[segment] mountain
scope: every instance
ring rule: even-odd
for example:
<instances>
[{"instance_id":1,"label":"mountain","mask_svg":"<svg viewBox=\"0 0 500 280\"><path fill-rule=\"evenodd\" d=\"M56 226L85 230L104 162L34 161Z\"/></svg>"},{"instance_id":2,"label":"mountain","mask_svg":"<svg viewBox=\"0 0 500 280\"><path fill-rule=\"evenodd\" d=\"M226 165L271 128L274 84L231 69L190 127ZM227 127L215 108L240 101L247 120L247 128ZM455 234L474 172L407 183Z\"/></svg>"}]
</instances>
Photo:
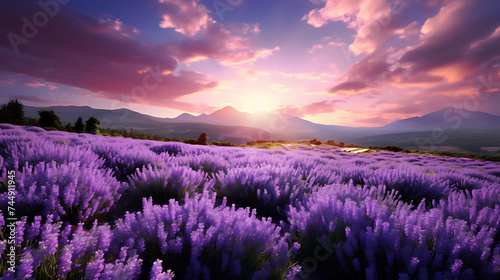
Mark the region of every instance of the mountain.
<instances>
[{"instance_id":1,"label":"mountain","mask_svg":"<svg viewBox=\"0 0 500 280\"><path fill-rule=\"evenodd\" d=\"M155 134L162 136L173 138L198 138L202 131L209 134L209 141L229 141L240 144L257 139L271 139L273 134L258 128L234 125L222 125L199 122L198 117L205 117L208 115L203 114L199 116L195 116L185 113L173 119L167 118L158 118L143 114L127 109L118 109L112 110L96 109L86 106L64 106L36 107L24 106L25 116L39 119L38 111L43 110L53 110L60 118L63 124L71 123L73 126L80 116L84 122L91 116L96 117L101 122L100 127L124 130L129 130L133 128L135 132Z\"/></svg>"},{"instance_id":2,"label":"mountain","mask_svg":"<svg viewBox=\"0 0 500 280\"><path fill-rule=\"evenodd\" d=\"M382 146L395 145L403 148L423 150L427 149L456 151L474 153L486 153L481 147L500 147L500 117L482 112L459 110L452 108L447 108L418 117L409 118L397 121L382 127L375 127L367 128L317 124L288 114L277 114L261 111L252 114L240 112L229 105L210 114L203 114L196 116L186 113L181 114L175 118L159 118L143 114L127 109L106 110L102 109L96 109L86 106L58 106L42 108L25 106L25 116L38 118L38 110L53 110L60 117L63 124L69 123L74 124L79 116L85 121L92 115L101 121L101 127L128 130L132 128L137 132L149 133L172 138L197 138L201 132L207 133L210 141L229 141L239 144L245 143L250 140L267 139L294 141L309 140L315 138L321 141L330 140L367 146Z\"/></svg>"},{"instance_id":3,"label":"mountain","mask_svg":"<svg viewBox=\"0 0 500 280\"><path fill-rule=\"evenodd\" d=\"M483 112L462 110L449 107L425 115L421 117L414 117L397 121L382 127L382 130L401 131L409 132L414 131L431 131L436 129L449 130L476 129L487 129L496 128L500 129L500 116L491 115Z\"/></svg>"},{"instance_id":4,"label":"mountain","mask_svg":"<svg viewBox=\"0 0 500 280\"><path fill-rule=\"evenodd\" d=\"M24 106L24 109L26 117L39 118L38 112L41 110L53 110L60 118L63 125L70 123L74 125L79 117L82 117L84 122L91 116L96 117L101 123L101 127L122 129L126 127L136 127L147 126L153 123L165 122L165 119L142 114L131 110L122 108L122 109L109 110L103 109L94 109L88 106L62 106L40 107L36 107Z\"/></svg>"},{"instance_id":5,"label":"mountain","mask_svg":"<svg viewBox=\"0 0 500 280\"><path fill-rule=\"evenodd\" d=\"M171 120L177 122L205 123L207 124L226 125L241 126L257 128L264 130L272 134L274 139L310 140L311 135L317 135L316 138L332 139L331 137L338 137L346 135L345 131L354 131L354 128L331 125L323 125L314 123L295 116L284 114L275 114L264 111L259 111L252 114L239 111L230 106L228 106L207 115L203 114L199 116L195 116L184 113Z\"/></svg>"},{"instance_id":6,"label":"mountain","mask_svg":"<svg viewBox=\"0 0 500 280\"><path fill-rule=\"evenodd\" d=\"M177 122L197 122L197 117L188 113L184 113L175 118L173 120Z\"/></svg>"},{"instance_id":7,"label":"mountain","mask_svg":"<svg viewBox=\"0 0 500 280\"><path fill-rule=\"evenodd\" d=\"M360 137L349 143L354 143L363 146L396 146L411 150L425 150L430 151L477 154L487 154L500 156L500 153L487 152L483 147L500 147L500 130L482 129L476 130L459 130L455 131L451 130L443 131L438 137L431 131L404 132L375 135L368 137Z\"/></svg>"}]
</instances>

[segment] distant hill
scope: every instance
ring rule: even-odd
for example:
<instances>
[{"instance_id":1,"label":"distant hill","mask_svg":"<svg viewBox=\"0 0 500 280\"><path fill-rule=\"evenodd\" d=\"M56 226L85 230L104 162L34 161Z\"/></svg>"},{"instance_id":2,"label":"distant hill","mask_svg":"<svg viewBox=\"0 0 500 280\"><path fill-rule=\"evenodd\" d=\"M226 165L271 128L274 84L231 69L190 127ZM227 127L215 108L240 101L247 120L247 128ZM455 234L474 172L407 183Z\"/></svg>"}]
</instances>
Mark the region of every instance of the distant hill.
<instances>
[{"instance_id":1,"label":"distant hill","mask_svg":"<svg viewBox=\"0 0 500 280\"><path fill-rule=\"evenodd\" d=\"M368 137L361 137L354 140L357 145L368 146L396 146L411 150L429 150L434 151L460 153L500 155L497 153L489 153L481 148L484 147L500 147L500 130L480 129L475 130L461 130L457 131L451 130L444 130L442 136L433 139L433 131L404 132L388 134L375 135Z\"/></svg>"},{"instance_id":2,"label":"distant hill","mask_svg":"<svg viewBox=\"0 0 500 280\"><path fill-rule=\"evenodd\" d=\"M70 122L73 126L79 117L82 117L84 122L92 115L101 121L101 127L122 129L128 127L146 127L152 124L161 123L165 121L165 119L142 114L128 109L118 109L112 110L100 109L96 109L86 106L62 106L40 107L35 107L25 106L25 113L26 117L39 118L38 110L53 110L60 118L63 126Z\"/></svg>"},{"instance_id":3,"label":"distant hill","mask_svg":"<svg viewBox=\"0 0 500 280\"><path fill-rule=\"evenodd\" d=\"M426 147L433 147L437 150L457 150L468 153L489 153L481 147L500 147L500 117L482 112L466 111L458 111L452 108L447 108L418 117L414 117L400 120L382 127L368 128L357 128L342 126L317 124L291 115L270 113L262 111L251 114L239 111L229 106L225 107L210 114L203 114L196 116L184 113L175 118L158 118L126 109L107 110L101 109L96 109L86 106L58 106L42 108L25 106L25 113L27 117L38 118L38 111L42 109L53 110L60 117L63 124L69 123L74 124L80 115L86 121L91 115L99 119L103 128L128 129L132 128L137 132L149 133L172 138L197 138L201 132L207 132L210 141L229 141L239 144L245 143L250 140L267 139L294 141L309 140L315 138L321 141L330 140L368 146L383 146L394 145L409 149L424 149L417 143L427 143ZM437 130L447 138L441 138L437 142L433 139Z\"/></svg>"},{"instance_id":4,"label":"distant hill","mask_svg":"<svg viewBox=\"0 0 500 280\"><path fill-rule=\"evenodd\" d=\"M82 117L84 122L92 115L101 121L100 127L105 128L111 128L123 130L129 130L133 128L135 132L155 134L166 137L175 138L193 138L197 139L202 132L208 133L209 141L230 141L234 143L242 144L255 139L266 138L273 138L272 134L264 130L252 127L248 127L236 125L226 126L199 122L196 116L185 113L174 119L166 118L158 118L143 114L127 109L118 109L114 110L96 109L86 106L67 106L35 107L25 106L25 113L26 117L39 118L38 112L41 110L53 110L60 117L61 121L64 125L68 123L74 125L78 117Z\"/></svg>"},{"instance_id":5,"label":"distant hill","mask_svg":"<svg viewBox=\"0 0 500 280\"><path fill-rule=\"evenodd\" d=\"M425 115L421 117L414 117L397 121L382 127L382 129L402 132L403 131L430 131L435 129L452 130L475 129L487 129L496 128L500 129L500 116L493 115L482 112L462 110L448 107Z\"/></svg>"}]
</instances>

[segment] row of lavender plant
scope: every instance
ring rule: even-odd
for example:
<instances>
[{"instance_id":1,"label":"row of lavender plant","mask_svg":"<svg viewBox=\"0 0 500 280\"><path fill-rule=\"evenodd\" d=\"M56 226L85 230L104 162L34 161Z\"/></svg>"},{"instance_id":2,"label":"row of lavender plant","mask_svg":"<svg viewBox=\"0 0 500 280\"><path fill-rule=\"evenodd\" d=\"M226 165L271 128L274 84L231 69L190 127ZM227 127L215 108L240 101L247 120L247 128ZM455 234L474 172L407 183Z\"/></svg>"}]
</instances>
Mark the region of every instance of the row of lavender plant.
<instances>
[{"instance_id":1,"label":"row of lavender plant","mask_svg":"<svg viewBox=\"0 0 500 280\"><path fill-rule=\"evenodd\" d=\"M500 164L475 160L382 152L366 155L349 154L334 147L291 147L272 150L202 146L45 131L41 129L0 124L0 183L0 204L4 213L7 203L6 170L17 170L16 206L19 210L17 274L6 273L5 237L0 242L2 256L0 272L7 278L67 278L108 279L112 277L166 279L173 277L189 279L269 279L323 277L336 276L365 279L406 279L463 278L494 279L500 275ZM4 237L6 229L1 219L0 230Z\"/></svg>"}]
</instances>

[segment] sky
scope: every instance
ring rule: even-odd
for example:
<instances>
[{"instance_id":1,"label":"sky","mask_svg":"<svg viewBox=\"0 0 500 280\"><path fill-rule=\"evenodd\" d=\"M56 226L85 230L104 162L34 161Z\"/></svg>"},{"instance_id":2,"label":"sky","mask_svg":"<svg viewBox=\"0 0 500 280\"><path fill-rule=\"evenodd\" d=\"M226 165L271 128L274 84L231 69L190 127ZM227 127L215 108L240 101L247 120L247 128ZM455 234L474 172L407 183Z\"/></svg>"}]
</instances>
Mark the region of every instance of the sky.
<instances>
[{"instance_id":1,"label":"sky","mask_svg":"<svg viewBox=\"0 0 500 280\"><path fill-rule=\"evenodd\" d=\"M159 117L174 117L185 112L196 115L231 106L240 111L252 113L263 110L294 115L317 123L365 127L381 126L400 119L422 115L447 107L500 114L500 1L496 0L271 0L42 0L38 1L0 0L0 103L16 98L25 105L41 107L67 105L89 106L101 109L125 108Z\"/></svg>"}]
</instances>

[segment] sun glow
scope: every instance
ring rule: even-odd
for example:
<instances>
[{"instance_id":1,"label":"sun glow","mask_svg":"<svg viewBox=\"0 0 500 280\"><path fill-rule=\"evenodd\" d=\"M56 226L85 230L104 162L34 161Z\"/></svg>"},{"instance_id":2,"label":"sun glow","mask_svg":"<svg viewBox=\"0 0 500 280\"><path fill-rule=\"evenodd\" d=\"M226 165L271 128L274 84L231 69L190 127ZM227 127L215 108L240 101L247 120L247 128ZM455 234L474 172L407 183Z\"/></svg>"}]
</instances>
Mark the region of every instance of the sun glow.
<instances>
[{"instance_id":1,"label":"sun glow","mask_svg":"<svg viewBox=\"0 0 500 280\"><path fill-rule=\"evenodd\" d=\"M237 107L241 108L241 112L242 111L250 113L254 113L260 111L266 111L270 112L276 108L275 103L271 101L269 97L260 97L254 96L256 97L246 97Z\"/></svg>"}]
</instances>

